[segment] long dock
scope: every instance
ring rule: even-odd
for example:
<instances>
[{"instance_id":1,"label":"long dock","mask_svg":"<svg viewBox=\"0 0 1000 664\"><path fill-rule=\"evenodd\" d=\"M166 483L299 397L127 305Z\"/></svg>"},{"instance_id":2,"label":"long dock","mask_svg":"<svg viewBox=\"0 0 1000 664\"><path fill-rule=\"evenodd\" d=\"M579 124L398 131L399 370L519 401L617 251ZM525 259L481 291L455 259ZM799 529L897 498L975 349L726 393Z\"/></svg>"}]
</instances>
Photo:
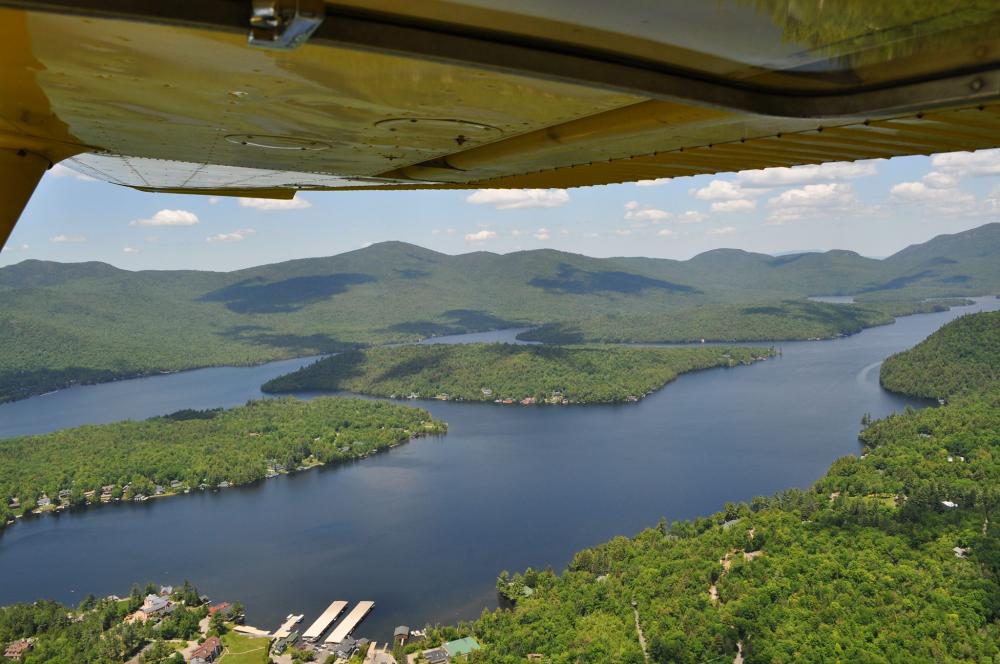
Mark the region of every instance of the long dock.
<instances>
[{"instance_id":1,"label":"long dock","mask_svg":"<svg viewBox=\"0 0 1000 664\"><path fill-rule=\"evenodd\" d=\"M302 620L304 616L300 614L298 615L290 614L286 619L285 623L280 626L278 630L274 632L274 637L279 639L288 637L290 635L295 624Z\"/></svg>"},{"instance_id":2,"label":"long dock","mask_svg":"<svg viewBox=\"0 0 1000 664\"><path fill-rule=\"evenodd\" d=\"M375 603L372 601L363 601L358 603L355 607L337 626L326 639L326 643L337 644L344 640L371 610Z\"/></svg>"},{"instance_id":3,"label":"long dock","mask_svg":"<svg viewBox=\"0 0 1000 664\"><path fill-rule=\"evenodd\" d=\"M309 640L313 641L319 638L322 634L347 606L347 602L338 600L331 603L327 608L303 634L303 638Z\"/></svg>"}]
</instances>

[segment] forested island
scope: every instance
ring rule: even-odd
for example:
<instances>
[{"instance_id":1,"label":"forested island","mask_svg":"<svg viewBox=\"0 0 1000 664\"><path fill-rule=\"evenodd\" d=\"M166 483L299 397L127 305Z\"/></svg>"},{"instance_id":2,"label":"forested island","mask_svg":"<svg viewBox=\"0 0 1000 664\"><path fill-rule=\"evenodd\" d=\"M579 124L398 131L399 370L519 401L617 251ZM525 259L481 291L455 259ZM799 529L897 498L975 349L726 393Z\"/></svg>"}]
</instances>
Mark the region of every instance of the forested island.
<instances>
[{"instance_id":1,"label":"forested island","mask_svg":"<svg viewBox=\"0 0 1000 664\"><path fill-rule=\"evenodd\" d=\"M916 397L946 399L960 393L977 390L1000 381L1000 312L986 312L962 316L944 326L914 348L892 356L882 364L879 381L886 389Z\"/></svg>"},{"instance_id":2,"label":"forested island","mask_svg":"<svg viewBox=\"0 0 1000 664\"><path fill-rule=\"evenodd\" d=\"M504 344L439 344L376 348L350 352L330 357L264 384L261 389L266 392L327 391L340 390L393 398L425 398L502 403L541 404L599 403L636 401L686 372L713 367L733 367L768 358L775 351L762 348L709 346L689 348L628 348L611 346L565 347Z\"/></svg>"},{"instance_id":3,"label":"forested island","mask_svg":"<svg viewBox=\"0 0 1000 664\"><path fill-rule=\"evenodd\" d=\"M479 662L514 663L535 652L552 662L607 661L641 664L646 660L639 639L644 638L649 662L731 661L739 650L745 662L854 661L991 661L1000 656L1000 529L995 522L1000 503L1000 382L988 386L966 389L946 406L902 413L871 424L862 431L863 455L841 458L808 490L790 489L773 497L726 505L723 512L688 522L662 523L631 538L621 537L578 554L563 574L528 570L522 574L500 576L497 587L516 602L514 610L487 611L469 628L483 646ZM928 348L962 330L967 350L979 357L990 342L984 332L996 314L974 314L930 337ZM935 375L923 370L908 387L936 394ZM960 372L964 359L954 358L940 367Z\"/></svg>"},{"instance_id":4,"label":"forested island","mask_svg":"<svg viewBox=\"0 0 1000 664\"><path fill-rule=\"evenodd\" d=\"M738 341L743 342L829 339L854 334L870 327L891 324L897 317L919 313L939 312L970 302L964 299L943 299L929 301L867 302L860 304L837 304L804 300L791 300L750 304L713 304L690 308L643 314L612 314L575 321L546 324L524 332L517 336L521 340L563 344L582 343L672 343L706 341Z\"/></svg>"},{"instance_id":5,"label":"forested island","mask_svg":"<svg viewBox=\"0 0 1000 664\"><path fill-rule=\"evenodd\" d=\"M215 489L249 483L292 470L360 458L418 436L445 433L447 424L434 420L426 410L375 401L326 397L307 401L290 398L262 400L227 410L185 411L141 421L130 421L78 427L41 435L19 437L0 440L0 526L27 512L119 500L137 500L200 489Z\"/></svg>"}]
</instances>

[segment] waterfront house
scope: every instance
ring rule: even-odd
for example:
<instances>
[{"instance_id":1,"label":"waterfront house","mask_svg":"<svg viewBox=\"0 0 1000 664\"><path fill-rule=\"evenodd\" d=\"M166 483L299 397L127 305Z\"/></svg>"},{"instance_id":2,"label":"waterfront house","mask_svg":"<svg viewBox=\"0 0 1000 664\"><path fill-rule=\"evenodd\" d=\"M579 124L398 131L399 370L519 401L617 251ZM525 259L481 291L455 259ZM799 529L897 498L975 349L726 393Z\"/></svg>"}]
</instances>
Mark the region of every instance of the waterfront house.
<instances>
[{"instance_id":1,"label":"waterfront house","mask_svg":"<svg viewBox=\"0 0 1000 664\"><path fill-rule=\"evenodd\" d=\"M343 641L333 646L332 652L336 657L348 660L358 651L359 645L357 641L350 637L346 637Z\"/></svg>"},{"instance_id":2,"label":"waterfront house","mask_svg":"<svg viewBox=\"0 0 1000 664\"><path fill-rule=\"evenodd\" d=\"M447 664L450 659L448 652L442 647L422 651L422 654L425 660L430 664Z\"/></svg>"},{"instance_id":3,"label":"waterfront house","mask_svg":"<svg viewBox=\"0 0 1000 664\"><path fill-rule=\"evenodd\" d=\"M224 617L228 617L231 608L231 604L227 602L223 602L209 608L208 613L210 616L221 612Z\"/></svg>"},{"instance_id":4,"label":"waterfront house","mask_svg":"<svg viewBox=\"0 0 1000 664\"><path fill-rule=\"evenodd\" d=\"M183 485L183 483L179 480L174 480L170 482L170 487L171 489L176 490L180 489Z\"/></svg>"},{"instance_id":5,"label":"waterfront house","mask_svg":"<svg viewBox=\"0 0 1000 664\"><path fill-rule=\"evenodd\" d=\"M16 509L20 508L19 498L15 497L13 498L12 498L8 504L8 508L11 509Z\"/></svg>"},{"instance_id":6,"label":"waterfront house","mask_svg":"<svg viewBox=\"0 0 1000 664\"><path fill-rule=\"evenodd\" d=\"M466 655L475 650L480 649L480 644L472 637L471 636L444 643L441 647L448 653L449 657L454 657L462 655Z\"/></svg>"},{"instance_id":7,"label":"waterfront house","mask_svg":"<svg viewBox=\"0 0 1000 664\"><path fill-rule=\"evenodd\" d=\"M165 489L164 487L160 485L156 485L154 491L154 495L159 496L164 494L165 493Z\"/></svg>"},{"instance_id":8,"label":"waterfront house","mask_svg":"<svg viewBox=\"0 0 1000 664\"><path fill-rule=\"evenodd\" d=\"M83 497L88 501L90 501L94 499L96 495L96 490L88 490L83 493Z\"/></svg>"},{"instance_id":9,"label":"waterfront house","mask_svg":"<svg viewBox=\"0 0 1000 664\"><path fill-rule=\"evenodd\" d=\"M12 660L21 660L24 654L30 650L32 646L32 643L30 639L22 639L11 643L6 648L4 654L5 657Z\"/></svg>"},{"instance_id":10,"label":"waterfront house","mask_svg":"<svg viewBox=\"0 0 1000 664\"><path fill-rule=\"evenodd\" d=\"M222 653L223 647L219 637L212 636L207 639L191 653L190 664L208 664L215 661L218 656Z\"/></svg>"},{"instance_id":11,"label":"waterfront house","mask_svg":"<svg viewBox=\"0 0 1000 664\"><path fill-rule=\"evenodd\" d=\"M43 494L36 502L37 506L41 508L47 507L51 505L51 500L47 496Z\"/></svg>"},{"instance_id":12,"label":"waterfront house","mask_svg":"<svg viewBox=\"0 0 1000 664\"><path fill-rule=\"evenodd\" d=\"M397 626L394 631L393 638L394 643L401 646L405 644L409 637L410 631L408 626L402 625L404 626Z\"/></svg>"},{"instance_id":13,"label":"waterfront house","mask_svg":"<svg viewBox=\"0 0 1000 664\"><path fill-rule=\"evenodd\" d=\"M171 604L167 598L158 595L148 594L145 598L142 606L138 612L142 614L139 618L144 621L152 618L161 616L171 612L172 610Z\"/></svg>"},{"instance_id":14,"label":"waterfront house","mask_svg":"<svg viewBox=\"0 0 1000 664\"><path fill-rule=\"evenodd\" d=\"M161 597L168 597L173 594L174 590L172 586L167 585L165 586L161 586L159 593Z\"/></svg>"}]
</instances>

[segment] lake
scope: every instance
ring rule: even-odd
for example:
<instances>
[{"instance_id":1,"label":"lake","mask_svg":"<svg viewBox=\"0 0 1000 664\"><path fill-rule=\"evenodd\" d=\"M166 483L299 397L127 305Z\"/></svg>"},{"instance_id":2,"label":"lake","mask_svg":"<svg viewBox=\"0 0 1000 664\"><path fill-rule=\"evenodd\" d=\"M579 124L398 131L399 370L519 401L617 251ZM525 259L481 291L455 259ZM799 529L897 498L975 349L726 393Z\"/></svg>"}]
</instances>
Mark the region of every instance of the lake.
<instances>
[{"instance_id":1,"label":"lake","mask_svg":"<svg viewBox=\"0 0 1000 664\"><path fill-rule=\"evenodd\" d=\"M215 600L243 601L249 624L273 631L288 613L304 613L307 625L334 599L376 601L376 607L355 634L386 641L395 625L456 622L495 605L494 582L498 571L565 566L575 551L619 535L632 535L660 520L689 518L718 511L724 503L812 484L838 456L857 453L860 418L867 412L876 417L923 403L889 394L878 386L878 366L886 356L910 347L962 312L1000 308L1000 299L982 298L974 305L942 313L913 316L839 340L780 344L784 355L749 367L710 370L686 375L637 404L554 407L519 407L431 401L417 403L451 425L446 437L420 439L366 460L274 479L252 486L153 501L85 509L23 521L0 534L0 604L48 597L74 604L88 594L126 593L133 582L178 583L187 578ZM230 407L261 396L260 383L313 360L299 359L246 368L217 368L75 388L0 406L0 435L7 436L127 418L142 418L186 408ZM514 331L486 333L485 340L511 339Z\"/></svg>"}]
</instances>

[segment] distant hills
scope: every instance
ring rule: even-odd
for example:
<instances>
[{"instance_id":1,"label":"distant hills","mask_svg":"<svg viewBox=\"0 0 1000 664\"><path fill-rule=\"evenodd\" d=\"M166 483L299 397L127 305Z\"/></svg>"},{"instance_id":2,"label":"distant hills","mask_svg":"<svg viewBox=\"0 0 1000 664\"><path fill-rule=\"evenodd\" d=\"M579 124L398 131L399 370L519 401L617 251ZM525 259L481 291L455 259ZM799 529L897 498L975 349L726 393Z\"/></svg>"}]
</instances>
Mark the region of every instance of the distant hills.
<instances>
[{"instance_id":1,"label":"distant hills","mask_svg":"<svg viewBox=\"0 0 1000 664\"><path fill-rule=\"evenodd\" d=\"M30 260L0 270L0 399L29 395L75 382L219 364L243 364L435 335L582 319L605 315L653 313L716 304L775 302L813 295L854 294L869 300L973 295L1000 292L1000 224L990 224L970 231L935 238L878 261L845 250L773 256L729 249L706 252L686 261L644 258L595 258L552 250L523 251L504 255L482 252L451 256L401 242L387 242L331 257L295 260L226 273L202 271L126 271L98 262L68 264Z\"/></svg>"}]
</instances>

